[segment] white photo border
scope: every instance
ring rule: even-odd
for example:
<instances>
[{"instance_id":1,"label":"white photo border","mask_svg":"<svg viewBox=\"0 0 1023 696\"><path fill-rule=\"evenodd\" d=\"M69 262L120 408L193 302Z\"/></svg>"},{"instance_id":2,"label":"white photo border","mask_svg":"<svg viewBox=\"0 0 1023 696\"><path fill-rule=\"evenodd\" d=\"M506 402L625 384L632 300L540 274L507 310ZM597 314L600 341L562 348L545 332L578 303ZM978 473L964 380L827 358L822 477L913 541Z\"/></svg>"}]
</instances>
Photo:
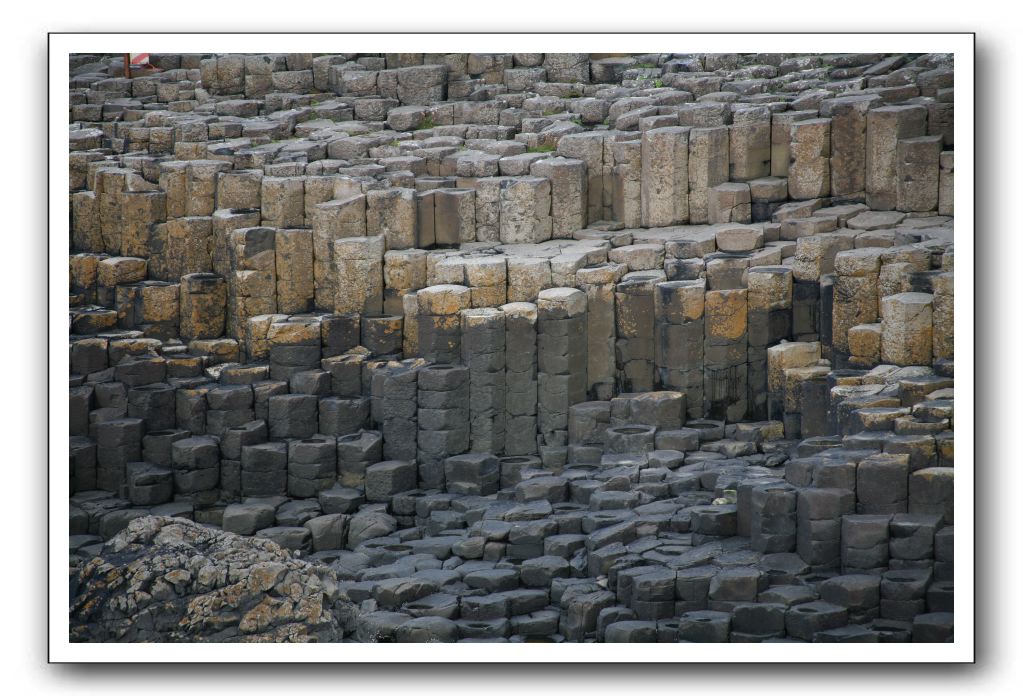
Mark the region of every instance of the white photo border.
<instances>
[{"instance_id":1,"label":"white photo border","mask_svg":"<svg viewBox=\"0 0 1023 696\"><path fill-rule=\"evenodd\" d=\"M317 33L142 33L52 33L49 37L49 350L49 462L48 635L50 663L289 663L294 662L419 663L974 663L975 618L974 367L974 134L975 100L974 34L968 33ZM957 185L954 192L958 260L955 284L955 347L960 365L956 393L959 416L956 426L959 466L954 486L959 530L955 537L956 620L954 642L891 644L605 644L587 643L539 644L204 644L166 643L99 644L69 642L67 562L67 468L68 440L65 429L69 416L66 394L66 241L68 237L68 54L146 51L153 53L356 52L546 52L555 51L667 53L742 52L850 53L854 52L949 53L955 54Z\"/></svg>"}]
</instances>

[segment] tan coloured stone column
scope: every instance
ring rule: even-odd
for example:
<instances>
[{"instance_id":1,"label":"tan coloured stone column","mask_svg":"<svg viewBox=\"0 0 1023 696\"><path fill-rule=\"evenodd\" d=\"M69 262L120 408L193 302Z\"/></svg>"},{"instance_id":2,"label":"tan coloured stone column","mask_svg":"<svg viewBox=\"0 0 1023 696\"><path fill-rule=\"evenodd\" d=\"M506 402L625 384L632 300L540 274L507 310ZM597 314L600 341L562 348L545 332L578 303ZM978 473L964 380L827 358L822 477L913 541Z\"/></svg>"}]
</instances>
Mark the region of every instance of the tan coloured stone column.
<instances>
[{"instance_id":1,"label":"tan coloured stone column","mask_svg":"<svg viewBox=\"0 0 1023 696\"><path fill-rule=\"evenodd\" d=\"M790 127L790 161L788 173L788 182L789 196L794 200L807 200L830 195L830 138L830 119L819 118L795 122Z\"/></svg>"},{"instance_id":2,"label":"tan coloured stone column","mask_svg":"<svg viewBox=\"0 0 1023 696\"><path fill-rule=\"evenodd\" d=\"M689 127L666 127L648 130L643 133L641 150L642 170L642 226L647 227L659 227L686 223L689 219L688 189L688 173Z\"/></svg>"},{"instance_id":3,"label":"tan coloured stone column","mask_svg":"<svg viewBox=\"0 0 1023 696\"><path fill-rule=\"evenodd\" d=\"M933 358L933 296L925 293L907 292L885 297L881 300L882 335L881 340L881 358L883 362L902 366L915 365L930 365Z\"/></svg>"},{"instance_id":4,"label":"tan coloured stone column","mask_svg":"<svg viewBox=\"0 0 1023 696\"><path fill-rule=\"evenodd\" d=\"M872 109L867 113L865 145L866 149L865 168L866 203L874 210L894 210L896 206L897 160L897 141L926 135L927 108L919 105L895 105Z\"/></svg>"},{"instance_id":5,"label":"tan coloured stone column","mask_svg":"<svg viewBox=\"0 0 1023 696\"><path fill-rule=\"evenodd\" d=\"M374 237L355 237L336 240L334 244L334 265L336 276L334 311L338 313L356 312L366 314L380 314L383 309L383 261L385 245L383 236Z\"/></svg>"}]
</instances>

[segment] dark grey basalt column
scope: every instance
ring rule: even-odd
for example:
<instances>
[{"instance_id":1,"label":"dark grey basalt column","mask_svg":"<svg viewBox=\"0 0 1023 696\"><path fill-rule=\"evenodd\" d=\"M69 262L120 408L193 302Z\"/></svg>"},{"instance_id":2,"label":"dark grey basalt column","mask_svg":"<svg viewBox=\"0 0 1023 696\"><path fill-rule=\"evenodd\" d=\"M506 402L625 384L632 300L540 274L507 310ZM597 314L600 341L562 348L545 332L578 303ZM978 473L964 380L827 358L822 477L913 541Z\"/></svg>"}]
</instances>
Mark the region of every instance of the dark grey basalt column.
<instances>
[{"instance_id":1,"label":"dark grey basalt column","mask_svg":"<svg viewBox=\"0 0 1023 696\"><path fill-rule=\"evenodd\" d=\"M462 453L469 449L470 437L469 405L470 401L470 377L469 368L458 365L437 364L425 366L419 370L417 385L417 434L419 479L423 488L442 488L444 484L444 462L448 457Z\"/></svg>"},{"instance_id":2,"label":"dark grey basalt column","mask_svg":"<svg viewBox=\"0 0 1023 696\"><path fill-rule=\"evenodd\" d=\"M537 412L538 407L537 366L537 323L538 311L535 304L519 302L501 306L505 316L506 370L506 386L505 403L507 414L505 429L505 453L509 455L528 455L537 453Z\"/></svg>"}]
</instances>

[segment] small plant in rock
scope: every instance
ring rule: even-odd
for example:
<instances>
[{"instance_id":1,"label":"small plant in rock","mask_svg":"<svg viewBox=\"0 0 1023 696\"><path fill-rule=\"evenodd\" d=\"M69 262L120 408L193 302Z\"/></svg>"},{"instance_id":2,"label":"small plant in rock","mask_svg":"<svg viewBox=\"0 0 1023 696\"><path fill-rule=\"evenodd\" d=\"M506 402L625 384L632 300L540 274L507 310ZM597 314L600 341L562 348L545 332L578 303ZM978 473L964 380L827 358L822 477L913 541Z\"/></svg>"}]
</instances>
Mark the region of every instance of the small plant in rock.
<instances>
[{"instance_id":1,"label":"small plant in rock","mask_svg":"<svg viewBox=\"0 0 1023 696\"><path fill-rule=\"evenodd\" d=\"M547 153L551 152L555 150L555 146L548 144L542 144L527 148L527 153Z\"/></svg>"}]
</instances>

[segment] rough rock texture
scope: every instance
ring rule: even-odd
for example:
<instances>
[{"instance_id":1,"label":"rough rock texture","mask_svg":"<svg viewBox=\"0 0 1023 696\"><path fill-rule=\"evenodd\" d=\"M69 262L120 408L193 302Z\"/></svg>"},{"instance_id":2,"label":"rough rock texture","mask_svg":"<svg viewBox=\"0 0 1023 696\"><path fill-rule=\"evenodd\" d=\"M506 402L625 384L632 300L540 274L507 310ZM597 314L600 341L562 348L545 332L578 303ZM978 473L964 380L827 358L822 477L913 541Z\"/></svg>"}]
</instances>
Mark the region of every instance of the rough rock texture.
<instances>
[{"instance_id":1,"label":"rough rock texture","mask_svg":"<svg viewBox=\"0 0 1023 696\"><path fill-rule=\"evenodd\" d=\"M138 518L106 544L101 554L84 565L71 579L70 632L72 642L317 642L341 640L346 622L354 616L354 607L341 599L335 575L328 567L298 560L271 540L234 535L179 518L149 516Z\"/></svg>"}]
</instances>

